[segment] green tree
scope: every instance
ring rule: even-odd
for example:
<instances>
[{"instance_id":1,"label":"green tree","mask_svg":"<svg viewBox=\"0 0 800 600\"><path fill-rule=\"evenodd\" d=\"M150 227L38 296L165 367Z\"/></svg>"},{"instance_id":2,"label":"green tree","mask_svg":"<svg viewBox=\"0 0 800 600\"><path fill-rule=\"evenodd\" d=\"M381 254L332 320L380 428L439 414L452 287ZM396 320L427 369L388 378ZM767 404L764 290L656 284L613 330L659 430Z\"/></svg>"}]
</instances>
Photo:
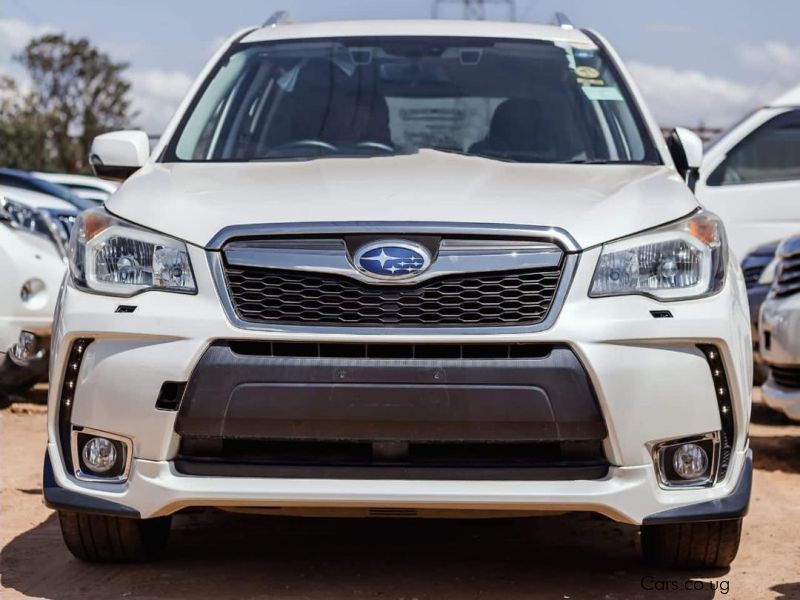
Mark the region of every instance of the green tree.
<instances>
[{"instance_id":1,"label":"green tree","mask_svg":"<svg viewBox=\"0 0 800 600\"><path fill-rule=\"evenodd\" d=\"M52 170L57 168L53 158L55 154L48 138L48 125L42 113L38 108L35 95L23 93L13 79L6 77L0 77L0 166L34 170Z\"/></svg>"},{"instance_id":2,"label":"green tree","mask_svg":"<svg viewBox=\"0 0 800 600\"><path fill-rule=\"evenodd\" d=\"M88 172L88 155L92 139L100 133L128 126L131 118L130 83L122 76L128 64L113 61L110 56L94 47L86 38L70 39L62 34L47 34L30 41L22 53L14 58L26 68L30 81L31 92L23 95L16 86L10 83L11 92L0 92L0 96L12 96L0 117L4 143L0 144L0 162L22 168L47 168L70 172ZM29 139L35 140L34 146L42 156L31 156ZM5 157L4 144L16 155Z\"/></svg>"}]
</instances>

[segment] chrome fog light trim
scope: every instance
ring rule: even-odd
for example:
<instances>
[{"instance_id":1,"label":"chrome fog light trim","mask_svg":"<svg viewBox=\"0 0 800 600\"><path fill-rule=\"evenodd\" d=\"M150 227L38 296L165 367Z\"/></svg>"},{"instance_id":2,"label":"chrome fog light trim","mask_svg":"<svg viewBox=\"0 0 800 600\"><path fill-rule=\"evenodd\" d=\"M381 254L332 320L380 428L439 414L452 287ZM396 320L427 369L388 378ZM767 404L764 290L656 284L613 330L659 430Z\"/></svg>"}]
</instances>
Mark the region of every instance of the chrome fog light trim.
<instances>
[{"instance_id":1,"label":"chrome fog light trim","mask_svg":"<svg viewBox=\"0 0 800 600\"><path fill-rule=\"evenodd\" d=\"M711 432L698 436L664 441L653 444L651 450L660 487L667 489L709 487L716 483L719 469L720 447L720 432ZM693 446L697 447L705 456L705 469L697 477L687 477L679 473L678 465L681 461L676 458L677 453L689 450Z\"/></svg>"},{"instance_id":2,"label":"chrome fog light trim","mask_svg":"<svg viewBox=\"0 0 800 600\"><path fill-rule=\"evenodd\" d=\"M71 453L74 475L78 480L111 483L119 483L127 481L132 461L132 440L124 436L86 427L75 426L72 430L71 439ZM93 471L84 463L83 449L94 438L101 438L113 443L116 459L113 465L104 472Z\"/></svg>"}]
</instances>

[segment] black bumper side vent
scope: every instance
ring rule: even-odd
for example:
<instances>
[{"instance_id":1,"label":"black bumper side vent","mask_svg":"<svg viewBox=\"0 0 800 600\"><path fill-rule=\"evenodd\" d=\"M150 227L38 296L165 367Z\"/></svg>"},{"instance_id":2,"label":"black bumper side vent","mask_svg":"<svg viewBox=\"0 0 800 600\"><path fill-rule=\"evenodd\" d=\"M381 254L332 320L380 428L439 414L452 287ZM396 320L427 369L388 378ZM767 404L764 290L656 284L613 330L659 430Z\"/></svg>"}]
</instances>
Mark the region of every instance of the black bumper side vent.
<instances>
[{"instance_id":1,"label":"black bumper side vent","mask_svg":"<svg viewBox=\"0 0 800 600\"><path fill-rule=\"evenodd\" d=\"M175 411L179 408L187 383L185 382L165 381L161 386L156 403L156 408L160 410Z\"/></svg>"}]
</instances>

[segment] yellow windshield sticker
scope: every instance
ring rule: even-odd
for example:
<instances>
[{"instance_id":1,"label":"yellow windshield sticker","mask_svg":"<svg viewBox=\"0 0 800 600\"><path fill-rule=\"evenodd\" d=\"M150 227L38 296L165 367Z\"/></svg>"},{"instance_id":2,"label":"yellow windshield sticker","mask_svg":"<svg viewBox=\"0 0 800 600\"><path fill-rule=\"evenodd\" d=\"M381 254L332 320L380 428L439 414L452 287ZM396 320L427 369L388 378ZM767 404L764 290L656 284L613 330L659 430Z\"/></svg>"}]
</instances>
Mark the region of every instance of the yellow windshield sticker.
<instances>
[{"instance_id":1,"label":"yellow windshield sticker","mask_svg":"<svg viewBox=\"0 0 800 600\"><path fill-rule=\"evenodd\" d=\"M577 66L575 69L575 73L577 77L585 79L598 79L601 73L596 69L592 67L588 66Z\"/></svg>"}]
</instances>

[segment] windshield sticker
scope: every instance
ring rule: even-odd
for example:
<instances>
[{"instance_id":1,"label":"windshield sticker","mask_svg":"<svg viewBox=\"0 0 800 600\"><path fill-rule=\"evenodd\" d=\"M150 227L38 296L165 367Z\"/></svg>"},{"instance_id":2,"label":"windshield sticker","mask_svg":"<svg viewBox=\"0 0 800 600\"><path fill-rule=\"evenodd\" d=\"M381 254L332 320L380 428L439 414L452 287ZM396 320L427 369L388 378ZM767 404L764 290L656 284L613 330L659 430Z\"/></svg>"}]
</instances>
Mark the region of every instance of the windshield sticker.
<instances>
[{"instance_id":1,"label":"windshield sticker","mask_svg":"<svg viewBox=\"0 0 800 600\"><path fill-rule=\"evenodd\" d=\"M602 79L588 79L578 77L576 82L580 85L593 86L604 86L605 84Z\"/></svg>"},{"instance_id":2,"label":"windshield sticker","mask_svg":"<svg viewBox=\"0 0 800 600\"><path fill-rule=\"evenodd\" d=\"M577 77L584 79L598 79L600 76L600 72L596 69L590 66L577 66L575 69L575 73Z\"/></svg>"},{"instance_id":3,"label":"windshield sticker","mask_svg":"<svg viewBox=\"0 0 800 600\"><path fill-rule=\"evenodd\" d=\"M604 101L623 101L623 97L618 87L609 87L582 86L582 90L589 100Z\"/></svg>"}]
</instances>

